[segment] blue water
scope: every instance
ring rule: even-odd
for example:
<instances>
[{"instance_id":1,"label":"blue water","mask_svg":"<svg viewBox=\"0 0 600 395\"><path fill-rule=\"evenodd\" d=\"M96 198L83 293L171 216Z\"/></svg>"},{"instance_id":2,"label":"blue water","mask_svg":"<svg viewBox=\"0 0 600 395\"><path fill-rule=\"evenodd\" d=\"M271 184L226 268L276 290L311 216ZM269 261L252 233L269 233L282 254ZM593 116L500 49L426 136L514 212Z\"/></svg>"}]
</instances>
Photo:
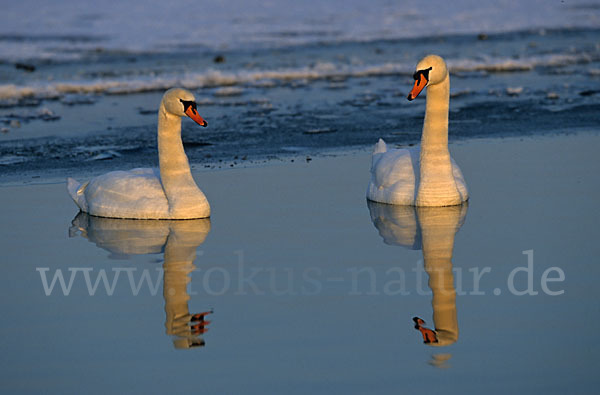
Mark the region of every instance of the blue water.
<instances>
[{"instance_id":1,"label":"blue water","mask_svg":"<svg viewBox=\"0 0 600 395\"><path fill-rule=\"evenodd\" d=\"M556 140L539 136L598 130L600 103L600 3L596 1L470 1L234 0L215 2L149 0L144 2L67 0L47 2L25 0L3 4L0 19L0 161L1 263L0 389L12 393L178 393L197 390L212 393L382 393L414 391L460 393L588 393L598 386L593 335L598 330L598 278L597 139L594 134ZM535 138L453 148L453 153L468 180L472 199L458 218L452 208L439 217L453 219L457 226L427 241L427 212L379 210L363 200L369 165L368 153L330 160L323 155L350 149L365 150L383 136L390 145L412 145L420 140L426 92L413 102L406 101L416 63L427 52L445 57L451 70L450 141L515 135ZM110 170L156 165L156 111L164 90L178 84L193 91L208 129L184 119L183 141L194 170L238 167L271 161L295 161L294 165L202 172L202 185L215 212L210 221L103 221L79 216L62 183L66 176L84 178ZM457 298L450 306L457 321L439 320L429 284L423 247L428 244L450 250L450 262ZM425 346L411 319L415 316L459 334L455 343L442 348ZM534 295L516 295L507 289L510 273L527 265L532 250ZM75 279L68 297L58 282L47 296L44 281L59 272ZM558 267L566 277L549 285L555 295L542 291L542 274ZM85 274L94 282L103 272L109 281L121 274L113 294L100 281L93 296ZM405 294L385 292L399 271L406 274ZM191 316L214 308L205 334ZM145 272L153 283L136 294L128 279L138 282ZM519 292L529 286L523 269L514 280ZM474 275L489 268L476 292ZM254 282L239 284L255 269ZM352 277L362 268L368 271L359 281Z\"/></svg>"},{"instance_id":2,"label":"blue water","mask_svg":"<svg viewBox=\"0 0 600 395\"><path fill-rule=\"evenodd\" d=\"M7 393L178 393L200 391L208 393L342 393L353 394L419 391L430 393L593 393L599 382L596 360L600 347L592 338L600 327L598 275L598 186L597 133L562 137L482 141L453 147L453 156L462 167L472 195L468 207L422 208L368 206L364 196L370 159L368 153L339 158L316 158L311 162L199 173L200 181L214 211L210 221L139 221L82 217L60 183L0 188L1 238L0 297L3 319L0 328L0 390ZM425 328L447 329L457 341L442 347L424 344L411 319L417 315L426 321ZM194 333L189 315L211 310L207 333ZM65 287L51 281L58 273L64 277ZM446 304L435 301L447 291ZM548 278L558 280L541 283L548 269ZM142 280L145 272L152 286ZM553 180L561 187L550 189Z\"/></svg>"}]
</instances>

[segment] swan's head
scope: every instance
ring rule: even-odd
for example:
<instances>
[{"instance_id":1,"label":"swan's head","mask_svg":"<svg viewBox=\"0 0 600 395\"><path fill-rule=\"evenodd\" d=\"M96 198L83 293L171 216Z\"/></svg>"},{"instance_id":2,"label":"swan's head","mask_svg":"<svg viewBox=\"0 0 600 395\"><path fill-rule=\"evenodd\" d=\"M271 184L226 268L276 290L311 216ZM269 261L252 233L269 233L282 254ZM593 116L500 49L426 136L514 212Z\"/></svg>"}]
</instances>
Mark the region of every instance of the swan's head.
<instances>
[{"instance_id":1,"label":"swan's head","mask_svg":"<svg viewBox=\"0 0 600 395\"><path fill-rule=\"evenodd\" d=\"M408 95L408 100L414 100L427 85L434 85L440 83L446 79L448 75L447 67L445 61L440 56L434 55L427 55L417 64L416 71L413 76L415 82L412 90Z\"/></svg>"},{"instance_id":2,"label":"swan's head","mask_svg":"<svg viewBox=\"0 0 600 395\"><path fill-rule=\"evenodd\" d=\"M167 112L180 117L187 116L203 127L207 127L207 123L198 113L195 98L193 94L187 90L180 88L172 88L165 92L162 100L162 104Z\"/></svg>"}]
</instances>

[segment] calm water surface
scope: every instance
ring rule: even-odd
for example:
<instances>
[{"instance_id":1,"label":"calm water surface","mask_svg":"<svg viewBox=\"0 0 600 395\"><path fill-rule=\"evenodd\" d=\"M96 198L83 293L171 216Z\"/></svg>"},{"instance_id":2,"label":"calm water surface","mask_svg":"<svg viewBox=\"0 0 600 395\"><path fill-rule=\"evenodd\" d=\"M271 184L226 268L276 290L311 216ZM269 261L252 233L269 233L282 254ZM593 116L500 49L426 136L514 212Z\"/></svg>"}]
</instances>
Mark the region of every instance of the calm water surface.
<instances>
[{"instance_id":1,"label":"calm water surface","mask_svg":"<svg viewBox=\"0 0 600 395\"><path fill-rule=\"evenodd\" d=\"M574 137L482 142L453 147L453 155L464 170L473 196L468 206L432 209L403 208L368 204L364 199L370 158L364 154L252 169L203 172L195 174L211 202L214 214L210 220L173 222L105 220L78 215L61 184L0 188L3 256L0 294L3 314L1 384L5 392L104 393L111 391L166 393L201 390L210 392L375 393L440 390L450 393L519 391L526 393L588 393L598 385L595 357L600 350L590 338L599 328L598 303L597 186L588 179L599 170L594 148L599 138L585 135ZM412 318L423 318L422 331L437 329L432 342L426 345ZM214 310L204 320L193 315ZM66 283L51 282L59 272ZM552 180L560 181L560 188L550 188Z\"/></svg>"}]
</instances>

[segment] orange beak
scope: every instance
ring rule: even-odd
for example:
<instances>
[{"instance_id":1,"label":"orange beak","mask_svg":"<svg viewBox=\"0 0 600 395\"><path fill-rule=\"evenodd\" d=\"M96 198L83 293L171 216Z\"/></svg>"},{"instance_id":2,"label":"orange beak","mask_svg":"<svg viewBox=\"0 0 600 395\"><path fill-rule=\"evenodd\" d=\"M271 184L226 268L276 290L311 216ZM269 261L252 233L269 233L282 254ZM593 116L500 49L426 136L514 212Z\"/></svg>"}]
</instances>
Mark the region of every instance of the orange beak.
<instances>
[{"instance_id":1,"label":"orange beak","mask_svg":"<svg viewBox=\"0 0 600 395\"><path fill-rule=\"evenodd\" d=\"M207 123L198 113L194 104L194 106L190 106L185 110L185 114L201 126L206 127Z\"/></svg>"},{"instance_id":2,"label":"orange beak","mask_svg":"<svg viewBox=\"0 0 600 395\"><path fill-rule=\"evenodd\" d=\"M412 89L407 98L410 101L414 100L421 92L425 87L427 85L428 81L424 74L423 73L419 73Z\"/></svg>"}]
</instances>

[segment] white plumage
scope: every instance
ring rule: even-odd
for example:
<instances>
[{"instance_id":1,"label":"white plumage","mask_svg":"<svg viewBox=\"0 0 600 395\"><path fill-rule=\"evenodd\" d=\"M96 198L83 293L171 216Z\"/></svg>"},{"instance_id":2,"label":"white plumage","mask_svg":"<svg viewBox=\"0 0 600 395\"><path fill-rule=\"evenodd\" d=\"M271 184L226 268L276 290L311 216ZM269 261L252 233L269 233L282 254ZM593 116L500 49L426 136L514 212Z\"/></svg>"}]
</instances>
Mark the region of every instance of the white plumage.
<instances>
[{"instance_id":1,"label":"white plumage","mask_svg":"<svg viewBox=\"0 0 600 395\"><path fill-rule=\"evenodd\" d=\"M367 198L376 202L401 205L430 206L448 206L460 204L468 200L469 196L465 180L459 167L451 157L448 148L449 75L445 63L441 57L430 54L418 63L415 75L415 85L409 96L409 100L414 99L426 85L427 87L426 111L422 135L421 146L408 149L389 149L381 138L373 150L370 182L367 191Z\"/></svg>"},{"instance_id":2,"label":"white plumage","mask_svg":"<svg viewBox=\"0 0 600 395\"><path fill-rule=\"evenodd\" d=\"M210 216L210 206L204 194L197 186L192 176L187 157L184 151L181 139L181 116L188 116L201 125L206 127L206 122L197 114L194 96L187 90L174 88L167 91L163 97L158 112L158 131L159 169L141 168L125 171L114 171L97 177L85 183L80 183L69 177L67 181L67 190L81 211L100 217L140 219L186 219L205 218Z\"/></svg>"}]
</instances>

